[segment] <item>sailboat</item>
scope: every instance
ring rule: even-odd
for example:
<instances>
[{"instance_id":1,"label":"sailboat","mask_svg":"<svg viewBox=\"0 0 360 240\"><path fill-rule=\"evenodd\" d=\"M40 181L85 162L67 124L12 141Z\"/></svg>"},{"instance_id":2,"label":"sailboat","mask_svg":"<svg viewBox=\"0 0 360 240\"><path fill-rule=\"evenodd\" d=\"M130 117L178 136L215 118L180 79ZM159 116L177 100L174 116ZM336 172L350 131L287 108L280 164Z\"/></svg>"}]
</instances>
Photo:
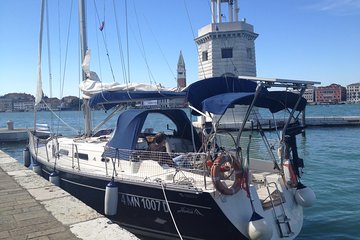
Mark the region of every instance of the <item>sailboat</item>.
<instances>
[{"instance_id":1,"label":"sailboat","mask_svg":"<svg viewBox=\"0 0 360 240\"><path fill-rule=\"evenodd\" d=\"M108 217L114 222L141 236L163 239L293 239L300 233L303 223L303 208L311 206L317 200L314 192L300 181L304 162L298 155L296 137L304 129L299 120L299 113L305 109L306 101L302 96L307 87L317 83L308 81L251 77L246 76L232 77L228 76L211 78L198 81L179 91L140 84L110 86L104 90L104 85L93 79L87 68L86 42L82 41L82 48L84 81L82 85L88 95L85 100L85 132L82 136L70 137L52 135L47 139L41 139L29 131L29 147L34 171ZM275 140L271 140L261 127L250 132L244 127L254 106L274 113L282 111L287 113L286 122ZM247 106L246 114L241 119L241 126L237 132L218 129L219 121L218 117L196 129L191 122L192 116L221 116L236 105ZM108 111L112 110L111 117L118 116L114 129L101 129L101 124L94 129L90 128L89 111L94 106L101 106ZM83 0L79 0L79 10L84 10ZM85 16L80 13L80 23L84 22ZM269 91L278 87L279 91Z\"/></svg>"}]
</instances>

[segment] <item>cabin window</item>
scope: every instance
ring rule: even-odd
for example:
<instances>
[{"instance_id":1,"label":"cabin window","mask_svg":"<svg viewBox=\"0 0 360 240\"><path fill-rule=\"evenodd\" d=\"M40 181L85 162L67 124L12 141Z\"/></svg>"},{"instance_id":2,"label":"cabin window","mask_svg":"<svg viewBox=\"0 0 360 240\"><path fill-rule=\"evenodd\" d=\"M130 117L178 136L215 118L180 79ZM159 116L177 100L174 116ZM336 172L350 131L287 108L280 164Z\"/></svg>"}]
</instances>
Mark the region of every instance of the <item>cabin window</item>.
<instances>
[{"instance_id":1,"label":"cabin window","mask_svg":"<svg viewBox=\"0 0 360 240\"><path fill-rule=\"evenodd\" d=\"M80 153L76 153L75 152L74 157L77 158L84 160L88 160L88 154Z\"/></svg>"},{"instance_id":2,"label":"cabin window","mask_svg":"<svg viewBox=\"0 0 360 240\"><path fill-rule=\"evenodd\" d=\"M69 151L64 149L60 149L59 152L60 155L64 155L68 156L69 155Z\"/></svg>"},{"instance_id":3,"label":"cabin window","mask_svg":"<svg viewBox=\"0 0 360 240\"><path fill-rule=\"evenodd\" d=\"M221 54L222 58L232 58L233 56L233 49L231 48L222 48L221 50Z\"/></svg>"},{"instance_id":4,"label":"cabin window","mask_svg":"<svg viewBox=\"0 0 360 240\"><path fill-rule=\"evenodd\" d=\"M150 134L155 134L158 132L164 132L165 134L169 136L173 135L177 132L177 128L175 124L170 118L163 114L159 113L149 113L145 121L141 132L143 133Z\"/></svg>"},{"instance_id":5,"label":"cabin window","mask_svg":"<svg viewBox=\"0 0 360 240\"><path fill-rule=\"evenodd\" d=\"M202 61L208 61L208 52L207 51L203 51L202 54Z\"/></svg>"}]
</instances>

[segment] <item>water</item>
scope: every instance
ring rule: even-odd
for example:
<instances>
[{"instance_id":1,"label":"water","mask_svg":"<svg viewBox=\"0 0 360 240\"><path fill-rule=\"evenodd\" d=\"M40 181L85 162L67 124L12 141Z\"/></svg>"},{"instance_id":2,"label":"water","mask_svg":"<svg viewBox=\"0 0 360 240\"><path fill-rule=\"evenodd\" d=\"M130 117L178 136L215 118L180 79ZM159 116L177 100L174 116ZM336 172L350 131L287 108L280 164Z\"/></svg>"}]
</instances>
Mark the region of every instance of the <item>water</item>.
<instances>
[{"instance_id":1,"label":"water","mask_svg":"<svg viewBox=\"0 0 360 240\"><path fill-rule=\"evenodd\" d=\"M304 184L311 187L316 193L317 197L317 203L312 207L304 210L304 226L301 233L297 239L360 239L360 222L358 219L360 215L360 170L360 145L359 141L360 131L360 127L342 127L340 128L307 128L305 137L299 137L298 141L300 157L304 158L305 164L303 179ZM324 106L307 106L307 116L340 116L344 115L353 116L360 116L360 105L328 105ZM0 113L0 127L6 127L6 120L13 120L16 127L32 127L33 123L33 113ZM22 162L22 149L25 148L26 143L18 143L14 144L1 144L0 148L15 158ZM78 112L62 112L61 115L71 126L80 126L82 122L82 115ZM77 133L68 129L62 123L57 129L57 120L53 118L53 130L63 132L68 135ZM50 112L40 112L38 115L38 122L44 122L51 123ZM94 120L93 124L96 125L106 114L102 112L95 112L93 115ZM115 120L111 122L114 124Z\"/></svg>"},{"instance_id":2,"label":"water","mask_svg":"<svg viewBox=\"0 0 360 240\"><path fill-rule=\"evenodd\" d=\"M314 128L307 130L306 137L301 140L299 148L303 150L306 167L305 168L306 172L303 178L305 183L311 186L317 195L317 204L311 208L305 210L304 227L299 239L360 239L360 221L357 220L360 215L360 207L359 205L360 193L359 189L360 185L360 154L358 137L360 133L360 128L321 128L315 129Z\"/></svg>"}]
</instances>

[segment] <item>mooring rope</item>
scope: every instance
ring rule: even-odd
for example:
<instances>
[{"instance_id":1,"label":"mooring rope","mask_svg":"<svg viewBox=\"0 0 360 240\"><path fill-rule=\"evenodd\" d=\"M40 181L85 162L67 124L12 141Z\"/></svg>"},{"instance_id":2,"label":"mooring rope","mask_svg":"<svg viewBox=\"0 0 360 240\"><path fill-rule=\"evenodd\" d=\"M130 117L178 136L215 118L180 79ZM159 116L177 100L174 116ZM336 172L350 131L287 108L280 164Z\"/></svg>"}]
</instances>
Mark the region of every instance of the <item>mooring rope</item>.
<instances>
[{"instance_id":1,"label":"mooring rope","mask_svg":"<svg viewBox=\"0 0 360 240\"><path fill-rule=\"evenodd\" d=\"M168 209L173 222L177 232L180 239L183 240L183 239L180 232L178 228L175 220L169 205L165 191L164 186L164 185L161 181L161 185L162 189L166 204Z\"/></svg>"}]
</instances>

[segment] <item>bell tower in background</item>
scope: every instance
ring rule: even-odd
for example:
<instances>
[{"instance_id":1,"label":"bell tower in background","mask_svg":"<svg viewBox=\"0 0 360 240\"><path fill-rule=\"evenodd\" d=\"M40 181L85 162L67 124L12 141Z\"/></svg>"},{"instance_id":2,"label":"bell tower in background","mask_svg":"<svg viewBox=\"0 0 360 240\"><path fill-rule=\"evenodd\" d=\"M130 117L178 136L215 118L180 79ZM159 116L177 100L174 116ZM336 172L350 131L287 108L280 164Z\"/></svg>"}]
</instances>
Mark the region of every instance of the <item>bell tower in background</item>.
<instances>
[{"instance_id":1,"label":"bell tower in background","mask_svg":"<svg viewBox=\"0 0 360 240\"><path fill-rule=\"evenodd\" d=\"M180 53L177 66L177 87L178 89L185 88L186 86L186 72L185 63L183 58L182 51L180 51Z\"/></svg>"}]
</instances>

